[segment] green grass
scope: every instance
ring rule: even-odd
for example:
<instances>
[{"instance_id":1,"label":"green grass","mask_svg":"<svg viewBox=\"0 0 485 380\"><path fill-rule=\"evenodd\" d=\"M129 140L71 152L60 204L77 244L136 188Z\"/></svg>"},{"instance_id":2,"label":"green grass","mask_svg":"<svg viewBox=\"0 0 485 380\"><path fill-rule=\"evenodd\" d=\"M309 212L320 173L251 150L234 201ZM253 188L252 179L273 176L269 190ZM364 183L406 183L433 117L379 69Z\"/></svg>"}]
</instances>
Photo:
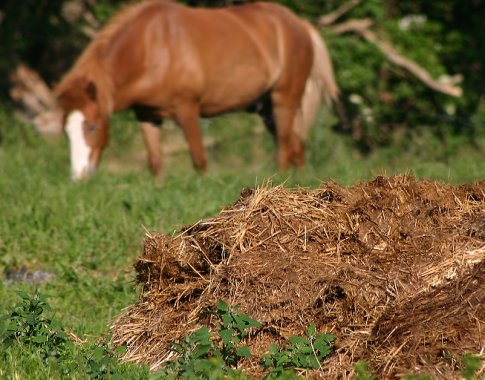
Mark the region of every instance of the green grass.
<instances>
[{"instance_id":1,"label":"green grass","mask_svg":"<svg viewBox=\"0 0 485 380\"><path fill-rule=\"evenodd\" d=\"M482 149L473 147L456 138L443 145L426 132L398 146L378 150L368 155L360 153L350 138L333 132L324 119L320 118L308 141L308 165L302 169L278 173L275 163L275 145L256 117L240 114L227 116L204 122L204 135L208 143L209 174L203 175L194 172L180 131L172 127L164 129L165 176L162 182L153 180L146 169L144 149L136 126L129 114L115 115L112 124L112 139L97 174L88 182L74 183L69 180L69 161L67 141L62 137L42 137L4 112L0 117L0 275L0 315L8 312L17 301L16 289L32 293L35 285L6 281L6 271L25 267L31 270L42 270L54 273L55 277L39 288L48 297L56 318L77 335L91 342L108 333L108 326L122 309L134 303L138 294L132 283L133 275L132 265L141 251L146 230L171 233L183 226L217 214L222 207L236 200L242 188L255 186L271 179L276 184L297 185L315 187L323 180L332 179L346 185L371 179L380 174L412 173L418 177L460 183L481 180L485 171ZM0 351L0 378L59 378L59 370L43 362L35 353L18 348ZM145 370L131 368L127 373L147 375Z\"/></svg>"}]
</instances>

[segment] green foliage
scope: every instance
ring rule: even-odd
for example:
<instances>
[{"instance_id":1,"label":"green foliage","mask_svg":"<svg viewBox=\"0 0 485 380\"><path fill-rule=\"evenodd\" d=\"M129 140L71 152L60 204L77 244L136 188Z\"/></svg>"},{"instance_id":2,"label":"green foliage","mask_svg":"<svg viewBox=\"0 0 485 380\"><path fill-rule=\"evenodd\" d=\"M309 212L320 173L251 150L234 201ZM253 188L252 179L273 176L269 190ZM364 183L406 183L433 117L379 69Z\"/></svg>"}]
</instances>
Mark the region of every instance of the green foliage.
<instances>
[{"instance_id":1,"label":"green foliage","mask_svg":"<svg viewBox=\"0 0 485 380\"><path fill-rule=\"evenodd\" d=\"M467 380L478 380L478 372L480 371L482 362L480 356L472 354L465 354L462 358L463 369L462 370L462 376Z\"/></svg>"},{"instance_id":2,"label":"green foliage","mask_svg":"<svg viewBox=\"0 0 485 380\"><path fill-rule=\"evenodd\" d=\"M104 24L122 4L118 1L112 0L79 1L57 0L42 1L26 0L19 2L11 0L7 0L0 3L0 37L2 41L0 45L0 99L4 100L7 96L9 85L8 79L10 70L14 69L18 63L25 63L41 74L47 82L57 81L60 77L71 65L89 41L89 37L85 32L86 28L92 28L93 25L86 21L91 15L95 18L94 23Z\"/></svg>"},{"instance_id":3,"label":"green foliage","mask_svg":"<svg viewBox=\"0 0 485 380\"><path fill-rule=\"evenodd\" d=\"M249 378L240 371L235 370L226 367L221 359L216 357L210 357L212 358L196 359L191 359L184 363L180 362L175 363L173 367L167 368L167 367L157 372L153 378L154 379L165 379L163 380L180 379L195 380L200 379L217 380L222 379L245 380Z\"/></svg>"},{"instance_id":4,"label":"green foliage","mask_svg":"<svg viewBox=\"0 0 485 380\"><path fill-rule=\"evenodd\" d=\"M427 87L415 77L404 70L390 63L377 47L351 33L340 35L333 35L328 33L324 35L334 62L337 79L342 91L342 99L346 106L348 115L353 122L352 127L355 135L365 149L373 149L380 145L392 144L397 140L405 138L407 134L398 131L408 132L413 129L431 127L439 135L448 135L453 131L467 132L470 123L461 116L464 112L458 111L465 106L464 99L455 98L435 92ZM385 0L377 0L368 2L363 2L349 12L341 21L353 18L369 17L376 23L374 28L383 40L390 41L403 56L413 60L429 72L434 79L447 75L450 71L443 62L439 47L441 43L436 41L436 36L446 35L440 20L428 19L425 14L413 15L400 10L399 6L392 6L393 17L388 17L391 7Z\"/></svg>"},{"instance_id":5,"label":"green foliage","mask_svg":"<svg viewBox=\"0 0 485 380\"><path fill-rule=\"evenodd\" d=\"M107 378L116 379L122 379L120 368L117 357L125 351L124 347L121 347L115 351L110 345L108 339L104 339L100 344L86 346L81 348L81 357L84 363L84 372L90 379L103 379ZM74 366L73 370L79 370L78 366Z\"/></svg>"},{"instance_id":6,"label":"green foliage","mask_svg":"<svg viewBox=\"0 0 485 380\"><path fill-rule=\"evenodd\" d=\"M109 20L116 12L122 6L118 0L98 0L93 2L92 3L92 11L94 16L99 23L103 25L107 23Z\"/></svg>"},{"instance_id":7,"label":"green foliage","mask_svg":"<svg viewBox=\"0 0 485 380\"><path fill-rule=\"evenodd\" d=\"M36 347L41 348L47 357L52 357L59 358L63 349L70 349L71 343L64 331L62 331L59 321L44 316L44 311L51 311L50 307L45 297L37 292L32 297L21 291L17 291L18 296L22 299L9 314L5 315L0 319L4 321L4 326L1 337L4 348L8 348L15 342L27 345L32 345Z\"/></svg>"},{"instance_id":8,"label":"green foliage","mask_svg":"<svg viewBox=\"0 0 485 380\"><path fill-rule=\"evenodd\" d=\"M373 380L374 378L371 373L369 369L368 363L365 361L358 361L354 366L354 373L352 377L352 380Z\"/></svg>"},{"instance_id":9,"label":"green foliage","mask_svg":"<svg viewBox=\"0 0 485 380\"><path fill-rule=\"evenodd\" d=\"M72 61L66 61L67 57L74 57L87 41L81 30L81 25L71 25L62 15L64 0L54 0L41 2L34 0L27 0L20 2L8 0L0 3L0 38L2 42L0 46L0 99L4 100L7 96L10 83L8 81L10 70L14 69L18 63L22 62L30 65L41 73L44 78L49 81L59 76L59 71L64 71Z\"/></svg>"},{"instance_id":10,"label":"green foliage","mask_svg":"<svg viewBox=\"0 0 485 380\"><path fill-rule=\"evenodd\" d=\"M271 379L278 378L290 368L317 369L321 367L323 359L332 353L331 342L335 339L334 335L317 333L314 323L307 328L306 337L294 336L289 338L290 344L282 348L278 347L275 343L271 345L268 353L264 354L262 364L264 368L270 370L266 378Z\"/></svg>"},{"instance_id":11,"label":"green foliage","mask_svg":"<svg viewBox=\"0 0 485 380\"><path fill-rule=\"evenodd\" d=\"M228 377L233 378L246 378L244 374L235 369L240 361L246 359L251 359L252 355L248 347L240 343L249 333L251 329L260 327L261 323L238 311L236 306L231 307L221 299L217 304L215 310L210 312L217 320L214 333L211 333L207 327L203 327L173 344L171 350L177 354L177 359L162 364L163 368L158 375L164 378L173 378L196 379L203 378L212 379ZM313 323L307 328L306 337L293 336L289 338L290 344L281 349L275 344L270 345L269 352L263 355L262 365L267 372L266 379L293 379L300 378L293 369L317 369L321 367L323 359L332 353L331 342L335 339L334 335L317 333Z\"/></svg>"},{"instance_id":12,"label":"green foliage","mask_svg":"<svg viewBox=\"0 0 485 380\"><path fill-rule=\"evenodd\" d=\"M260 327L261 323L238 311L237 306L229 307L223 300L217 301L216 309L213 313L219 321L217 329L218 337L215 343L221 348L215 350L215 356L219 357L229 366L233 366L237 367L239 360L243 358L250 358L251 355L248 347L239 343L248 335L250 329Z\"/></svg>"},{"instance_id":13,"label":"green foliage","mask_svg":"<svg viewBox=\"0 0 485 380\"><path fill-rule=\"evenodd\" d=\"M34 355L38 355L46 365L57 364L63 377L83 373L85 378L92 379L121 379L120 375L124 372L124 368L119 365L117 356L123 352L123 348L114 351L106 338L98 344L85 344L77 347L70 339L59 321L45 315L45 312L50 312L51 308L45 296L36 291L32 297L21 291L16 291L21 300L11 312L1 318L3 325L0 331L0 342L4 351L2 355L7 355L8 350L20 348Z\"/></svg>"},{"instance_id":14,"label":"green foliage","mask_svg":"<svg viewBox=\"0 0 485 380\"><path fill-rule=\"evenodd\" d=\"M171 350L178 355L177 359L163 364L161 370L157 373L157 378L170 379L182 378L187 379L215 379L224 378L229 375L232 378L246 378L241 372L233 369L227 365L218 353L218 349L215 343L211 340L212 335L206 327L203 327L184 338L180 341L172 344Z\"/></svg>"},{"instance_id":15,"label":"green foliage","mask_svg":"<svg viewBox=\"0 0 485 380\"><path fill-rule=\"evenodd\" d=\"M394 45L397 51L428 71L435 80L442 81L455 74L463 75L464 96L456 98L433 91L406 70L390 63L376 47L352 33L337 35L324 31L324 37L327 42L348 115L354 123L349 127L364 149L373 149L380 145L391 144L397 140L405 140L407 135L399 130L407 131L422 128L429 128L442 138L450 139L453 134L461 134L473 139L484 130L485 123L477 121L480 100L484 94L483 80L485 73L482 63L485 58L485 43L481 36L482 22L479 16L481 2L460 2L456 0L421 1L411 0L400 1L382 0L367 0L360 3L340 18L338 22L367 18L373 21L372 31L381 39ZM279 2L295 10L298 14L313 18L332 11L343 5L340 0L332 0L316 5L314 11L308 12L313 6L310 0L295 1L279 0Z\"/></svg>"},{"instance_id":16,"label":"green foliage","mask_svg":"<svg viewBox=\"0 0 485 380\"><path fill-rule=\"evenodd\" d=\"M254 320L245 314L239 312L237 306L231 307L221 300L217 302L215 311L210 312L216 319L215 333L211 333L207 327L202 327L193 333L187 336L177 343L172 344L171 350L178 355L176 360L165 363L161 375L170 377L191 379L206 378L221 378L228 374L233 378L246 378L239 371L235 370L240 360L252 358L249 348L241 343L252 328L256 328L262 326L259 322Z\"/></svg>"}]
</instances>

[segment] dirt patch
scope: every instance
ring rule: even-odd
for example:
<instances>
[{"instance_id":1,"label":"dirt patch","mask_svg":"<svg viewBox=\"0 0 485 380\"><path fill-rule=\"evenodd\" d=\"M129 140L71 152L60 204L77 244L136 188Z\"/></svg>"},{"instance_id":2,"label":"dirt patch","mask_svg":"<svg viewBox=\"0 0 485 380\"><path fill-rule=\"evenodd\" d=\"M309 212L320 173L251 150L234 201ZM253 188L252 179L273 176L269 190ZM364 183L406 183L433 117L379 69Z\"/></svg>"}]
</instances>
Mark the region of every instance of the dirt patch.
<instances>
[{"instance_id":1,"label":"dirt patch","mask_svg":"<svg viewBox=\"0 0 485 380\"><path fill-rule=\"evenodd\" d=\"M183 229L176 236L157 234L146 238L144 252L136 264L137 281L144 288L139 301L119 316L112 328L114 343L129 346L124 359L146 363L155 368L168 357L169 343L204 325L206 315L203 311L223 299L264 324L248 342L253 354L262 354L272 341L283 341L291 335L302 335L310 323L315 323L318 331L336 334L336 352L326 360L323 370L312 372L311 377L334 378L351 378L353 363L366 359L377 378L399 377L408 372L431 374L435 378L457 378L460 372L459 361L464 353L478 353L485 348L485 198L485 182L458 187L431 181L419 181L410 176L389 177L378 177L373 181L346 188L332 182L322 183L318 189L290 189L268 186L243 190L239 199L216 216ZM248 363L250 373L257 375L257 364Z\"/></svg>"}]
</instances>

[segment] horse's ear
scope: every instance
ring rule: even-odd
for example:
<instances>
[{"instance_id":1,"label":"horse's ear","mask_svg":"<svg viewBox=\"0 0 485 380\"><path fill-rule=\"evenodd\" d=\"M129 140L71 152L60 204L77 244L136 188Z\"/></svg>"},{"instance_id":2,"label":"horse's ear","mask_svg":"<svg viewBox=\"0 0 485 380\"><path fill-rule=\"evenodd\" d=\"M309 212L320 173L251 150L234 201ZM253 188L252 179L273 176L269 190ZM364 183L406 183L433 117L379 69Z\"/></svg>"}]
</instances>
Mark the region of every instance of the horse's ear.
<instances>
[{"instance_id":1,"label":"horse's ear","mask_svg":"<svg viewBox=\"0 0 485 380\"><path fill-rule=\"evenodd\" d=\"M93 81L88 81L87 85L86 86L86 91L88 95L88 96L92 101L96 101L97 97L97 90L96 86Z\"/></svg>"}]
</instances>

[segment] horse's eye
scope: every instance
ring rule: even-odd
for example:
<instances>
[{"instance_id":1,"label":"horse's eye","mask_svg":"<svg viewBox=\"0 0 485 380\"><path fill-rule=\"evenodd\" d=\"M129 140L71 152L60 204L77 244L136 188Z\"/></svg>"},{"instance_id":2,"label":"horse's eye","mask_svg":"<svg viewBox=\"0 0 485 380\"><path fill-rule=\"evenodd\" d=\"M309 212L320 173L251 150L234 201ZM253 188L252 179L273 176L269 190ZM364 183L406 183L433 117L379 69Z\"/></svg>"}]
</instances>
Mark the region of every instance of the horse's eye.
<instances>
[{"instance_id":1,"label":"horse's eye","mask_svg":"<svg viewBox=\"0 0 485 380\"><path fill-rule=\"evenodd\" d=\"M96 125L94 124L88 124L84 127L86 128L87 132L91 133L95 131L96 127Z\"/></svg>"}]
</instances>

